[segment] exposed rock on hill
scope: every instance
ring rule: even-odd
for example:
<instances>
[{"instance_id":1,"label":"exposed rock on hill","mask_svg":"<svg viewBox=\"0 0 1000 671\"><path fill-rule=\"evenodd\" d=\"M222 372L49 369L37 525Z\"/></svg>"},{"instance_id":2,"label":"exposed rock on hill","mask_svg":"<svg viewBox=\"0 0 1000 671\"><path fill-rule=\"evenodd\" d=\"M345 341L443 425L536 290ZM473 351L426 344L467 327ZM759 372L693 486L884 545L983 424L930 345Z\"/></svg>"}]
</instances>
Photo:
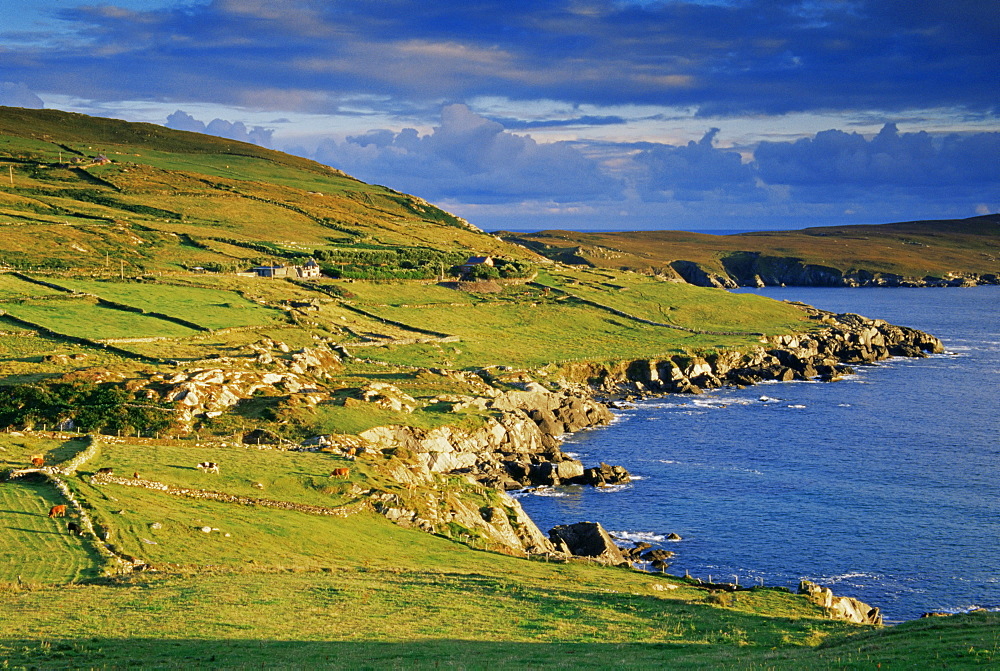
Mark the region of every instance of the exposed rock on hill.
<instances>
[{"instance_id":1,"label":"exposed rock on hill","mask_svg":"<svg viewBox=\"0 0 1000 671\"><path fill-rule=\"evenodd\" d=\"M805 595L812 602L826 609L832 618L863 624L881 626L883 622L879 607L872 607L852 597L835 596L830 589L807 580L802 580L798 592Z\"/></svg>"}]
</instances>

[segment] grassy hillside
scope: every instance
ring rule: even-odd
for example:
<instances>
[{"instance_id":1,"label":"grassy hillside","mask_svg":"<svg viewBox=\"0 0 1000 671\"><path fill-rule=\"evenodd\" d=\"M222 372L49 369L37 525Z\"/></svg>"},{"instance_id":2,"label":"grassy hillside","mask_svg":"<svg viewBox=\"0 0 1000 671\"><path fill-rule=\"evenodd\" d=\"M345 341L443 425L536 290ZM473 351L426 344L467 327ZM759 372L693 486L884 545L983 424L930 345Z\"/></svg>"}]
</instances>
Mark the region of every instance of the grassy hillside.
<instances>
[{"instance_id":1,"label":"grassy hillside","mask_svg":"<svg viewBox=\"0 0 1000 671\"><path fill-rule=\"evenodd\" d=\"M355 180L332 168L253 145L151 125L88 117L54 110L30 110L0 107L0 229L3 235L0 263L20 269L68 269L115 275L173 271L193 267L244 268L259 262L309 257L317 250L435 250L460 256L471 253L527 256L531 253L486 235L459 219L419 199Z\"/></svg>"},{"instance_id":2,"label":"grassy hillside","mask_svg":"<svg viewBox=\"0 0 1000 671\"><path fill-rule=\"evenodd\" d=\"M1000 215L989 215L965 220L925 221L866 226L818 227L792 231L757 232L722 236L675 231L644 231L609 233L583 233L568 231L545 231L533 234L501 234L506 239L520 242L551 258L566 262L600 267L675 274L669 265L677 261L694 262L710 273L726 275L728 262L747 252L769 257L800 259L803 263L834 268L844 273L860 270L876 273L891 273L913 278L1000 273Z\"/></svg>"},{"instance_id":3,"label":"grassy hillside","mask_svg":"<svg viewBox=\"0 0 1000 671\"><path fill-rule=\"evenodd\" d=\"M805 664L867 669L881 662L907 667L939 668L996 663L999 647L996 613L908 623L882 632L832 621L801 597L768 588L729 594L712 591L680 578L578 562L552 563L513 558L451 539L401 528L356 507L350 491L357 484L403 492L389 475L400 457L367 457L351 463L351 481L332 482L324 475L344 459L325 453L296 454L169 442L105 444L69 483L118 550L150 563L156 570L96 580L101 559L80 539L58 532L63 522L46 518L44 509L55 496L42 481L0 484L5 559L0 577L0 660L13 667L64 668L119 666L333 666L338 668L417 667L446 664L468 668L636 668L654 665L676 668L802 668ZM190 498L116 484L89 485L90 475L107 466L131 479L133 469L146 481L343 509L346 516L328 516ZM81 444L12 436L0 438L4 463L17 464L30 454L43 453L51 464L74 456ZM192 465L207 458L224 464L221 475L198 472ZM407 493L415 498L457 486L444 477L428 488Z\"/></svg>"}]
</instances>

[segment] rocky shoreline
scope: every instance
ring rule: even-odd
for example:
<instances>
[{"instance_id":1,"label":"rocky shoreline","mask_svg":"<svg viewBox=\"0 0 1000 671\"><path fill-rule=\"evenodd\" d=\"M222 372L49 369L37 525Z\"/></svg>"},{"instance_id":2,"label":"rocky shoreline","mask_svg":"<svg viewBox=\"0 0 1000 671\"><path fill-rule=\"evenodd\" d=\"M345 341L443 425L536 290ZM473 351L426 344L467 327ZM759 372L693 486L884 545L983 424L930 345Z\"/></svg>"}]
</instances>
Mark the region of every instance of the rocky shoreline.
<instances>
[{"instance_id":1,"label":"rocky shoreline","mask_svg":"<svg viewBox=\"0 0 1000 671\"><path fill-rule=\"evenodd\" d=\"M916 357L943 352L942 342L927 333L852 314L836 314L801 305L820 328L811 333L766 338L760 345L744 351L725 351L624 362L613 365L572 363L540 377L548 388L524 372L506 383L521 385L521 390L503 391L484 385L484 396L450 398L457 408L473 405L494 412L479 429L463 429L447 426L429 430L405 426L381 426L360 433L355 442L340 445L340 449L394 450L412 457L420 474L462 475L481 485L503 492L527 487L578 484L600 486L630 482L625 468L601 464L589 468L560 449L562 435L607 424L614 418L609 406L616 401L673 393L697 393L724 386L744 386L768 380L786 381L811 379L834 380L852 371L850 365L869 364L895 356ZM511 534L503 533L496 539L514 553L558 551L536 528L526 534L530 547L510 544ZM534 526L514 499L504 496L517 527ZM425 528L437 528L447 515L438 519L414 522ZM393 518L402 521L409 516L397 510ZM382 395L393 396L392 390L382 389ZM327 448L338 449L328 441Z\"/></svg>"},{"instance_id":2,"label":"rocky shoreline","mask_svg":"<svg viewBox=\"0 0 1000 671\"><path fill-rule=\"evenodd\" d=\"M599 486L629 482L625 468L603 464L589 468L560 450L560 436L611 422L614 402L673 393L695 394L725 386L746 386L768 380L785 381L815 379L832 381L852 372L851 366L871 364L892 357L921 357L945 351L941 342L930 334L853 314L836 314L801 305L818 327L814 332L765 338L757 347L739 351L723 351L623 362L614 365L568 364L540 378L547 386L520 372L517 383L524 389L491 393L484 397L458 399L456 403L472 403L496 413L482 428L467 431L449 427L427 430L398 426L369 429L358 436L369 446L406 451L420 464L419 470L429 478L436 474L462 475L499 492L505 503L477 511L454 508L428 519L412 511L386 504L379 510L395 521L433 530L450 521L458 520L516 554L544 554L551 557L579 556L614 565L653 560L666 569L671 552L651 553L649 547L618 548L598 523L580 523L554 528L547 538L506 491L533 486L580 484ZM878 610L812 587L803 591L835 616L870 624L880 622Z\"/></svg>"}]
</instances>

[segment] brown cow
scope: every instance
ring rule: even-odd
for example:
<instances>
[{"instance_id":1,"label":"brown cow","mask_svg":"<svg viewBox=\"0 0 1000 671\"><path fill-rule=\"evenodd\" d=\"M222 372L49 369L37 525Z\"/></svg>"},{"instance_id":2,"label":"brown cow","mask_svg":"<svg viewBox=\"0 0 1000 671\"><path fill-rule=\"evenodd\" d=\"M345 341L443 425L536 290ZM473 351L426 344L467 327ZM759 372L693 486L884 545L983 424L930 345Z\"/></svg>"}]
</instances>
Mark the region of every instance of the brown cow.
<instances>
[{"instance_id":1,"label":"brown cow","mask_svg":"<svg viewBox=\"0 0 1000 671\"><path fill-rule=\"evenodd\" d=\"M48 516L49 518L58 517L65 517L67 510L67 506L64 504L59 504L51 507Z\"/></svg>"},{"instance_id":2,"label":"brown cow","mask_svg":"<svg viewBox=\"0 0 1000 671\"><path fill-rule=\"evenodd\" d=\"M31 462L33 467L40 468L45 465L45 461L44 456L35 455L31 457Z\"/></svg>"},{"instance_id":3,"label":"brown cow","mask_svg":"<svg viewBox=\"0 0 1000 671\"><path fill-rule=\"evenodd\" d=\"M348 478L350 470L346 467L340 467L332 470L329 477L334 478L332 477L343 478Z\"/></svg>"}]
</instances>

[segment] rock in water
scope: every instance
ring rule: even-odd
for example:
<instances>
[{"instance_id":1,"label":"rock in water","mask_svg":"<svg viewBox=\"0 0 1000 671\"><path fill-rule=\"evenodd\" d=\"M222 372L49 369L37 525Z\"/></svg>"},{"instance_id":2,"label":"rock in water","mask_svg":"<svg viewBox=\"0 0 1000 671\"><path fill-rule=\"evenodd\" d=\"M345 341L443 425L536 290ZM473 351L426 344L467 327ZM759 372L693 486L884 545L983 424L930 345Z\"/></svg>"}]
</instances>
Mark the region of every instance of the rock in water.
<instances>
[{"instance_id":1,"label":"rock in water","mask_svg":"<svg viewBox=\"0 0 1000 671\"><path fill-rule=\"evenodd\" d=\"M608 533L599 523L591 522L579 522L574 524L557 526L549 531L550 541L560 550L578 556L588 557L600 562L615 565L627 563L627 561Z\"/></svg>"}]
</instances>

